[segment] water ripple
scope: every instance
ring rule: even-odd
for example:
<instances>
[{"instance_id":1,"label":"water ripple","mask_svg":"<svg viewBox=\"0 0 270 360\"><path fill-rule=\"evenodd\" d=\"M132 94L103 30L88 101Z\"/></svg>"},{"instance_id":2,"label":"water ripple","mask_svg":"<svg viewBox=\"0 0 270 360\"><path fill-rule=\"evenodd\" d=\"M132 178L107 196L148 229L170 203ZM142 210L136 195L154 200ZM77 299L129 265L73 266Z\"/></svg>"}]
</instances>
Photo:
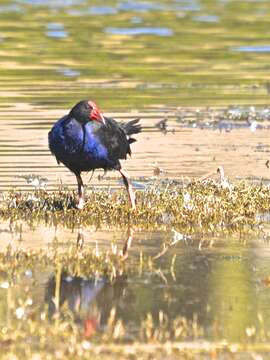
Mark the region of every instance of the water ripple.
<instances>
[{"instance_id":1,"label":"water ripple","mask_svg":"<svg viewBox=\"0 0 270 360\"><path fill-rule=\"evenodd\" d=\"M48 32L47 30L46 34L48 37L57 38L64 38L68 36L68 34L64 29L64 28L63 24L59 23L48 23L47 26Z\"/></svg>"},{"instance_id":2,"label":"water ripple","mask_svg":"<svg viewBox=\"0 0 270 360\"><path fill-rule=\"evenodd\" d=\"M146 27L126 28L120 28L109 27L105 28L105 33L109 33L115 35L127 35L131 36L142 35L151 35L162 36L166 37L167 36L171 36L174 34L172 30L168 28L156 27Z\"/></svg>"},{"instance_id":3,"label":"water ripple","mask_svg":"<svg viewBox=\"0 0 270 360\"><path fill-rule=\"evenodd\" d=\"M195 21L202 22L212 23L216 23L219 22L220 19L219 16L213 15L208 15L204 14L206 15L200 15L194 16L191 18Z\"/></svg>"},{"instance_id":4,"label":"water ripple","mask_svg":"<svg viewBox=\"0 0 270 360\"><path fill-rule=\"evenodd\" d=\"M54 8L58 7L60 8L73 6L80 5L86 2L86 0L17 0L18 2L31 5L38 6L46 6Z\"/></svg>"},{"instance_id":5,"label":"water ripple","mask_svg":"<svg viewBox=\"0 0 270 360\"><path fill-rule=\"evenodd\" d=\"M116 8L109 6L92 6L86 11L89 13L93 15L109 15L116 14L118 12Z\"/></svg>"},{"instance_id":6,"label":"water ripple","mask_svg":"<svg viewBox=\"0 0 270 360\"><path fill-rule=\"evenodd\" d=\"M63 75L67 77L77 77L81 74L80 71L71 69L69 68L60 68L56 70L57 72L58 73Z\"/></svg>"},{"instance_id":7,"label":"water ripple","mask_svg":"<svg viewBox=\"0 0 270 360\"><path fill-rule=\"evenodd\" d=\"M252 46L244 46L234 47L233 46L232 51L241 52L246 52L263 53L270 52L270 45L256 45Z\"/></svg>"},{"instance_id":8,"label":"water ripple","mask_svg":"<svg viewBox=\"0 0 270 360\"><path fill-rule=\"evenodd\" d=\"M118 8L123 11L134 11L145 12L155 10L164 10L164 6L161 5L156 3L132 1L126 1L128 2L123 2L118 5Z\"/></svg>"}]
</instances>

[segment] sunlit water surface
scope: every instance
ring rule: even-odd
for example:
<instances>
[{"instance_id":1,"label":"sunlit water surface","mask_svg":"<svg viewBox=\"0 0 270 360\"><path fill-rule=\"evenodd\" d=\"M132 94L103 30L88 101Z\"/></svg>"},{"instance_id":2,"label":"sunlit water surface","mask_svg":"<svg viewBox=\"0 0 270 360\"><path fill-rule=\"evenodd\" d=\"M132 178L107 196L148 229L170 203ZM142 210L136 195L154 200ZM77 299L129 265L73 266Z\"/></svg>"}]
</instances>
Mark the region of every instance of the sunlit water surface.
<instances>
[{"instance_id":1,"label":"sunlit water surface","mask_svg":"<svg viewBox=\"0 0 270 360\"><path fill-rule=\"evenodd\" d=\"M60 293L60 303L75 313L79 327L83 328L87 319L95 322L96 331L103 331L110 315L112 309L116 309L116 318L122 320L125 326L127 340L137 338L141 321L148 314L152 314L153 318L157 319L161 310L171 321L180 315L191 321L196 320L199 327L203 329L202 339L214 341L223 339L234 342L242 341L248 338L249 332L254 326L258 334L267 329L270 321L269 302L269 270L270 250L268 236L243 238L237 236L232 239L226 237L204 238L199 236L184 238L160 257L164 242L175 240L181 235L175 231L135 232L132 239L133 243L127 260L134 264L134 274L130 278L124 274L112 284L104 278L95 281L95 276L86 278L70 276L66 273L62 274ZM2 247L10 243L14 248L22 249L43 247L45 249L66 249L77 242L79 237L84 239L84 247L96 247L100 250L109 249L112 238L117 248L121 248L127 237L127 233L120 231L97 230L89 228L79 232L48 228L41 226L30 232L25 225L13 228L7 223L1 226ZM11 289L7 288L5 276L1 273L0 290L0 324L4 327L10 313L8 299L14 297L27 290L33 305L42 311L48 306L51 317L55 311L55 273L49 267L45 272L31 266L24 269L24 273ZM146 256L151 256L156 270L151 272L139 273L140 251Z\"/></svg>"},{"instance_id":2,"label":"sunlit water surface","mask_svg":"<svg viewBox=\"0 0 270 360\"><path fill-rule=\"evenodd\" d=\"M9 0L0 3L0 190L32 190L39 187L52 191L61 186L75 187L75 178L62 166L58 166L48 150L47 134L54 121L66 113L77 100L90 98L96 101L104 113L123 121L139 116L144 129L133 146L133 158L122 164L132 176L135 187L142 189L149 180L172 178L185 182L204 175L222 165L227 176L234 181L245 180L268 183L269 137L269 23L270 5L268 1L141 1L110 1L106 2L82 0L57 1L53 0ZM117 317L122 319L129 330L130 336L136 335L141 318L149 312L156 318L161 309L172 319L180 315L193 319L197 317L206 339L238 341L251 334L262 316L266 328L270 326L269 309L269 289L267 279L269 275L269 245L266 237L248 239L195 239L179 242L157 261L160 271L153 278L147 275L123 278L113 287L104 280L97 284L91 279L73 278L68 274L62 278L61 297L77 315L79 326L83 326L86 315L95 321L101 331L112 307L117 307ZM23 223L18 223L15 228L2 221L0 228L1 250L10 245L15 248L66 248L77 241L78 234L69 230L40 227L31 230ZM51 297L54 290L54 276L52 268L45 273L26 268L24 280L8 290L3 279L0 285L0 323L3 327L8 321L10 291L21 294L28 285L35 306L49 305L49 312L55 312ZM135 232L129 260L138 263L140 251L153 256L161 251L163 242L176 236L173 231ZM113 238L121 246L126 237L125 233L107 229L98 231L84 228L84 246L106 248ZM115 188L121 186L116 173L109 173L100 181L97 172L89 183L90 174L84 176L88 191L109 186ZM168 119L166 133L157 124L164 118ZM170 267L176 254L173 273Z\"/></svg>"}]
</instances>

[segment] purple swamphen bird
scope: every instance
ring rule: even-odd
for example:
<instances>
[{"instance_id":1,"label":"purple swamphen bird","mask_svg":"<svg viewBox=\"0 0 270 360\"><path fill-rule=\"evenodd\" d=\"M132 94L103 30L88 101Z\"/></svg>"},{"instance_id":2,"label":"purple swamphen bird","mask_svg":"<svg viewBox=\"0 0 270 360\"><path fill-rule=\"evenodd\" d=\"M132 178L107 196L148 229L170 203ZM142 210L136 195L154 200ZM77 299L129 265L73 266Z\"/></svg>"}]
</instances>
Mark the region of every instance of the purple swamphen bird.
<instances>
[{"instance_id":1,"label":"purple swamphen bird","mask_svg":"<svg viewBox=\"0 0 270 360\"><path fill-rule=\"evenodd\" d=\"M55 123L48 136L49 140L49 148L56 158L58 163L63 163L70 171L74 173L77 179L79 196L78 209L82 209L84 205L84 187L80 172L94 170L100 168L107 170L115 170L119 171L122 177L129 196L132 208L135 209L135 196L132 189L128 175L121 167L119 159L126 159L127 154L131 155L130 143L137 141L129 136L141 132L141 126L138 119L133 120L126 123L120 123L111 118L103 116L96 104L92 101L88 101L84 100L79 102L71 109L70 113L61 118Z\"/></svg>"}]
</instances>

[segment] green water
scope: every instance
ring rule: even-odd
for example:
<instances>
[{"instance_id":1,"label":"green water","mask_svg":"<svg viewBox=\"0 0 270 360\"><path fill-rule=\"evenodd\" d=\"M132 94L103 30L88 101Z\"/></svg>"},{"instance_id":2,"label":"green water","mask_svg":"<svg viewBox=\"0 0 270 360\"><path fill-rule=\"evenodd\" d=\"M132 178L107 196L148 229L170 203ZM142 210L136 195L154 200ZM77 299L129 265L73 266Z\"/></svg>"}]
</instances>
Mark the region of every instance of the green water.
<instances>
[{"instance_id":1,"label":"green water","mask_svg":"<svg viewBox=\"0 0 270 360\"><path fill-rule=\"evenodd\" d=\"M16 1L1 1L0 10L0 104L5 105L16 102L25 102L46 107L64 107L72 105L78 99L91 97L98 100L106 111L118 109L128 110L158 105L171 106L193 105L268 104L269 60L269 32L270 5L268 1L232 1L204 0L147 2L137 1L82 1L52 1L18 0ZM139 35L131 35L132 31L139 31ZM154 32L154 34L143 34L147 31Z\"/></svg>"}]
</instances>

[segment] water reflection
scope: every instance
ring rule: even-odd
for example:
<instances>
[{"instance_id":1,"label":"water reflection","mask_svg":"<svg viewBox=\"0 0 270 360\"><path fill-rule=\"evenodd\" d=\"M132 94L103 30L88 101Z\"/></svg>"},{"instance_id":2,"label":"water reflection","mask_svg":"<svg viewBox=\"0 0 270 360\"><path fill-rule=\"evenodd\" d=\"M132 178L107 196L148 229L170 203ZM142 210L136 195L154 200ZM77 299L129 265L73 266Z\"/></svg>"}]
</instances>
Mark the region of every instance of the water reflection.
<instances>
[{"instance_id":1,"label":"water reflection","mask_svg":"<svg viewBox=\"0 0 270 360\"><path fill-rule=\"evenodd\" d=\"M89 0L6 0L0 7L1 26L0 37L5 40L1 48L0 79L2 86L2 95L0 99L2 106L20 102L43 106L43 111L70 106L74 98L86 98L91 90L92 97L103 100L106 109L136 109L156 105L173 106L227 104L237 103L246 104L252 103L263 104L267 103L266 81L262 74L268 65L268 58L263 56L263 52L269 52L269 44L261 43L267 32L269 2L248 2L244 8L239 2L223 4L219 1L207 2L197 0L135 1L113 0L105 4L100 1L93 2ZM91 83L110 79L121 79L116 86L108 86L105 91L94 87ZM62 74L67 78L59 77L57 69L62 66L81 73L80 79L74 83L72 77L78 76L71 72ZM144 83L154 84L142 92L137 86ZM172 86L159 91L158 84L172 84ZM246 33L252 33L252 44L247 43ZM68 39L63 47L53 40ZM111 37L111 33L118 35L126 35L131 38ZM59 27L45 29L48 22ZM253 55L247 58L247 52L253 51ZM72 14L80 17L76 22Z\"/></svg>"},{"instance_id":2,"label":"water reflection","mask_svg":"<svg viewBox=\"0 0 270 360\"><path fill-rule=\"evenodd\" d=\"M232 48L232 50L238 52L255 53L269 53L270 51L270 45L256 45L254 46L241 46Z\"/></svg>"},{"instance_id":3,"label":"water reflection","mask_svg":"<svg viewBox=\"0 0 270 360\"><path fill-rule=\"evenodd\" d=\"M127 332L125 337L132 338L138 334L140 328L141 320L150 313L156 325L161 310L171 322L178 317L183 317L190 321L196 318L199 326L203 328L204 332L203 337L210 339L217 338L225 338L231 341L238 341L244 338L246 330L249 326L257 324L257 309L263 312L268 320L268 311L264 306L267 299L267 294L263 293L261 299L257 300L255 295L258 290L258 277L263 276L253 270L255 263L254 254L243 247L233 245L221 248L221 251L207 249L203 251L190 245L185 245L185 252L177 251L177 258L172 265L171 256L162 256L159 260L160 267L151 273L143 273L141 277L135 276L129 277L125 274L118 275L112 282L106 276L85 278L62 273L57 289L57 276L52 275L47 282L45 294L45 302L48 306L50 317L58 310L64 317L66 308L73 312L76 320L80 326L84 326L85 336L91 336L96 331L106 331L106 326L112 310L116 321L121 319ZM170 273L173 265L173 277Z\"/></svg>"},{"instance_id":4,"label":"water reflection","mask_svg":"<svg viewBox=\"0 0 270 360\"><path fill-rule=\"evenodd\" d=\"M218 16L214 15L205 15L201 14L203 15L193 16L192 18L194 21L210 23L216 23L220 21L218 20L220 20Z\"/></svg>"},{"instance_id":5,"label":"water reflection","mask_svg":"<svg viewBox=\"0 0 270 360\"><path fill-rule=\"evenodd\" d=\"M127 231L125 239L123 244L122 245L122 249L117 255L121 257L123 259L121 260L126 260L128 257L128 253L131 247L133 239L134 233L134 229L130 226ZM80 226L77 233L77 237L76 244L79 249L82 249L84 245L85 241L85 237L83 228L81 227ZM115 253L117 251L116 249Z\"/></svg>"},{"instance_id":6,"label":"water reflection","mask_svg":"<svg viewBox=\"0 0 270 360\"><path fill-rule=\"evenodd\" d=\"M93 15L110 15L115 14L117 13L117 9L113 7L109 6L93 6L86 10L86 11Z\"/></svg>"},{"instance_id":7,"label":"water reflection","mask_svg":"<svg viewBox=\"0 0 270 360\"><path fill-rule=\"evenodd\" d=\"M86 0L17 0L17 2L23 3L36 6L40 6L57 7L61 8L64 7L68 7L78 5L80 5L86 2Z\"/></svg>"},{"instance_id":8,"label":"water reflection","mask_svg":"<svg viewBox=\"0 0 270 360\"><path fill-rule=\"evenodd\" d=\"M262 239L243 238L234 241L230 238L207 238L198 234L189 238L175 230L169 237L168 232L137 232L135 244L125 264L125 271L118 271L113 281L104 274L98 275L94 272L84 277L64 268L58 272L47 264L43 267L38 263L26 262L25 266L20 263L20 275L11 279L7 273L0 272L0 323L5 327L7 308L12 313L16 299L23 298L27 288L27 298L32 299L31 311L40 311L40 304L47 303L50 317L58 311L65 319L69 319L66 309L72 311L79 326L84 327L86 336L91 336L94 331L107 331L106 326L111 313L114 312L115 321L121 320L126 330L126 338L137 339L142 320L150 313L156 326L159 316L162 311L171 323L178 317L183 317L189 321L197 319L198 326L203 329L203 339L225 339L232 341L238 341L245 338L247 329L258 324L257 314L260 313L264 320L266 329L269 325L269 251L268 230ZM59 231L58 238L53 245L53 249L65 249L69 240L67 235ZM102 234L103 243L100 250L108 249L113 245L110 241L113 237L120 240L120 235L114 236L108 232ZM129 248L134 233L131 233L122 252ZM84 248L96 246L92 238L92 243L83 244ZM143 263L147 258L151 266L144 268ZM78 234L72 233L73 246ZM7 300L7 297L14 299L12 307ZM143 259L139 260L139 251L143 251ZM100 244L99 236L92 234ZM167 249L163 248L164 243L169 244ZM85 241L91 235L85 234ZM16 307L21 307L21 299ZM2 239L5 233L1 232Z\"/></svg>"},{"instance_id":9,"label":"water reflection","mask_svg":"<svg viewBox=\"0 0 270 360\"><path fill-rule=\"evenodd\" d=\"M16 4L7 4L5 5L1 5L0 8L0 13L16 12L20 13L23 12L23 8Z\"/></svg>"},{"instance_id":10,"label":"water reflection","mask_svg":"<svg viewBox=\"0 0 270 360\"><path fill-rule=\"evenodd\" d=\"M139 35L153 35L165 37L173 35L173 31L171 29L167 28L152 27L148 27L120 28L107 27L105 30L106 33L109 33L115 35L128 35L132 36Z\"/></svg>"},{"instance_id":11,"label":"water reflection","mask_svg":"<svg viewBox=\"0 0 270 360\"><path fill-rule=\"evenodd\" d=\"M63 75L67 77L76 77L80 76L81 72L80 71L65 67L64 67L57 69L56 72Z\"/></svg>"},{"instance_id":12,"label":"water reflection","mask_svg":"<svg viewBox=\"0 0 270 360\"><path fill-rule=\"evenodd\" d=\"M200 11L202 8L201 4L199 0L178 0L177 3L176 7L175 5L175 10L182 11L188 11L193 12Z\"/></svg>"},{"instance_id":13,"label":"water reflection","mask_svg":"<svg viewBox=\"0 0 270 360\"><path fill-rule=\"evenodd\" d=\"M131 12L129 11L133 11L146 12L156 10L167 10L168 6L167 8L166 5L162 5L154 2L148 2L130 1L126 1L128 2L123 2L118 5L118 8L121 10Z\"/></svg>"},{"instance_id":14,"label":"water reflection","mask_svg":"<svg viewBox=\"0 0 270 360\"><path fill-rule=\"evenodd\" d=\"M105 277L97 278L86 278L70 276L67 274L62 274L60 282L59 296L59 304L60 312L66 303L69 310L73 312L77 322L84 325L84 335L87 337L91 336L94 331L101 330L107 325L112 309L115 311L115 315L119 320L124 312L131 311L134 301L134 294L127 281L127 277L124 275L119 276L112 282ZM57 311L56 300L56 279L53 274L46 285L45 302L48 306L49 315L51 316Z\"/></svg>"},{"instance_id":15,"label":"water reflection","mask_svg":"<svg viewBox=\"0 0 270 360\"><path fill-rule=\"evenodd\" d=\"M64 25L60 23L50 23L46 25L48 26L47 27L48 31L47 30L46 34L48 37L57 38L64 38L68 36L68 34L64 29Z\"/></svg>"}]
</instances>

